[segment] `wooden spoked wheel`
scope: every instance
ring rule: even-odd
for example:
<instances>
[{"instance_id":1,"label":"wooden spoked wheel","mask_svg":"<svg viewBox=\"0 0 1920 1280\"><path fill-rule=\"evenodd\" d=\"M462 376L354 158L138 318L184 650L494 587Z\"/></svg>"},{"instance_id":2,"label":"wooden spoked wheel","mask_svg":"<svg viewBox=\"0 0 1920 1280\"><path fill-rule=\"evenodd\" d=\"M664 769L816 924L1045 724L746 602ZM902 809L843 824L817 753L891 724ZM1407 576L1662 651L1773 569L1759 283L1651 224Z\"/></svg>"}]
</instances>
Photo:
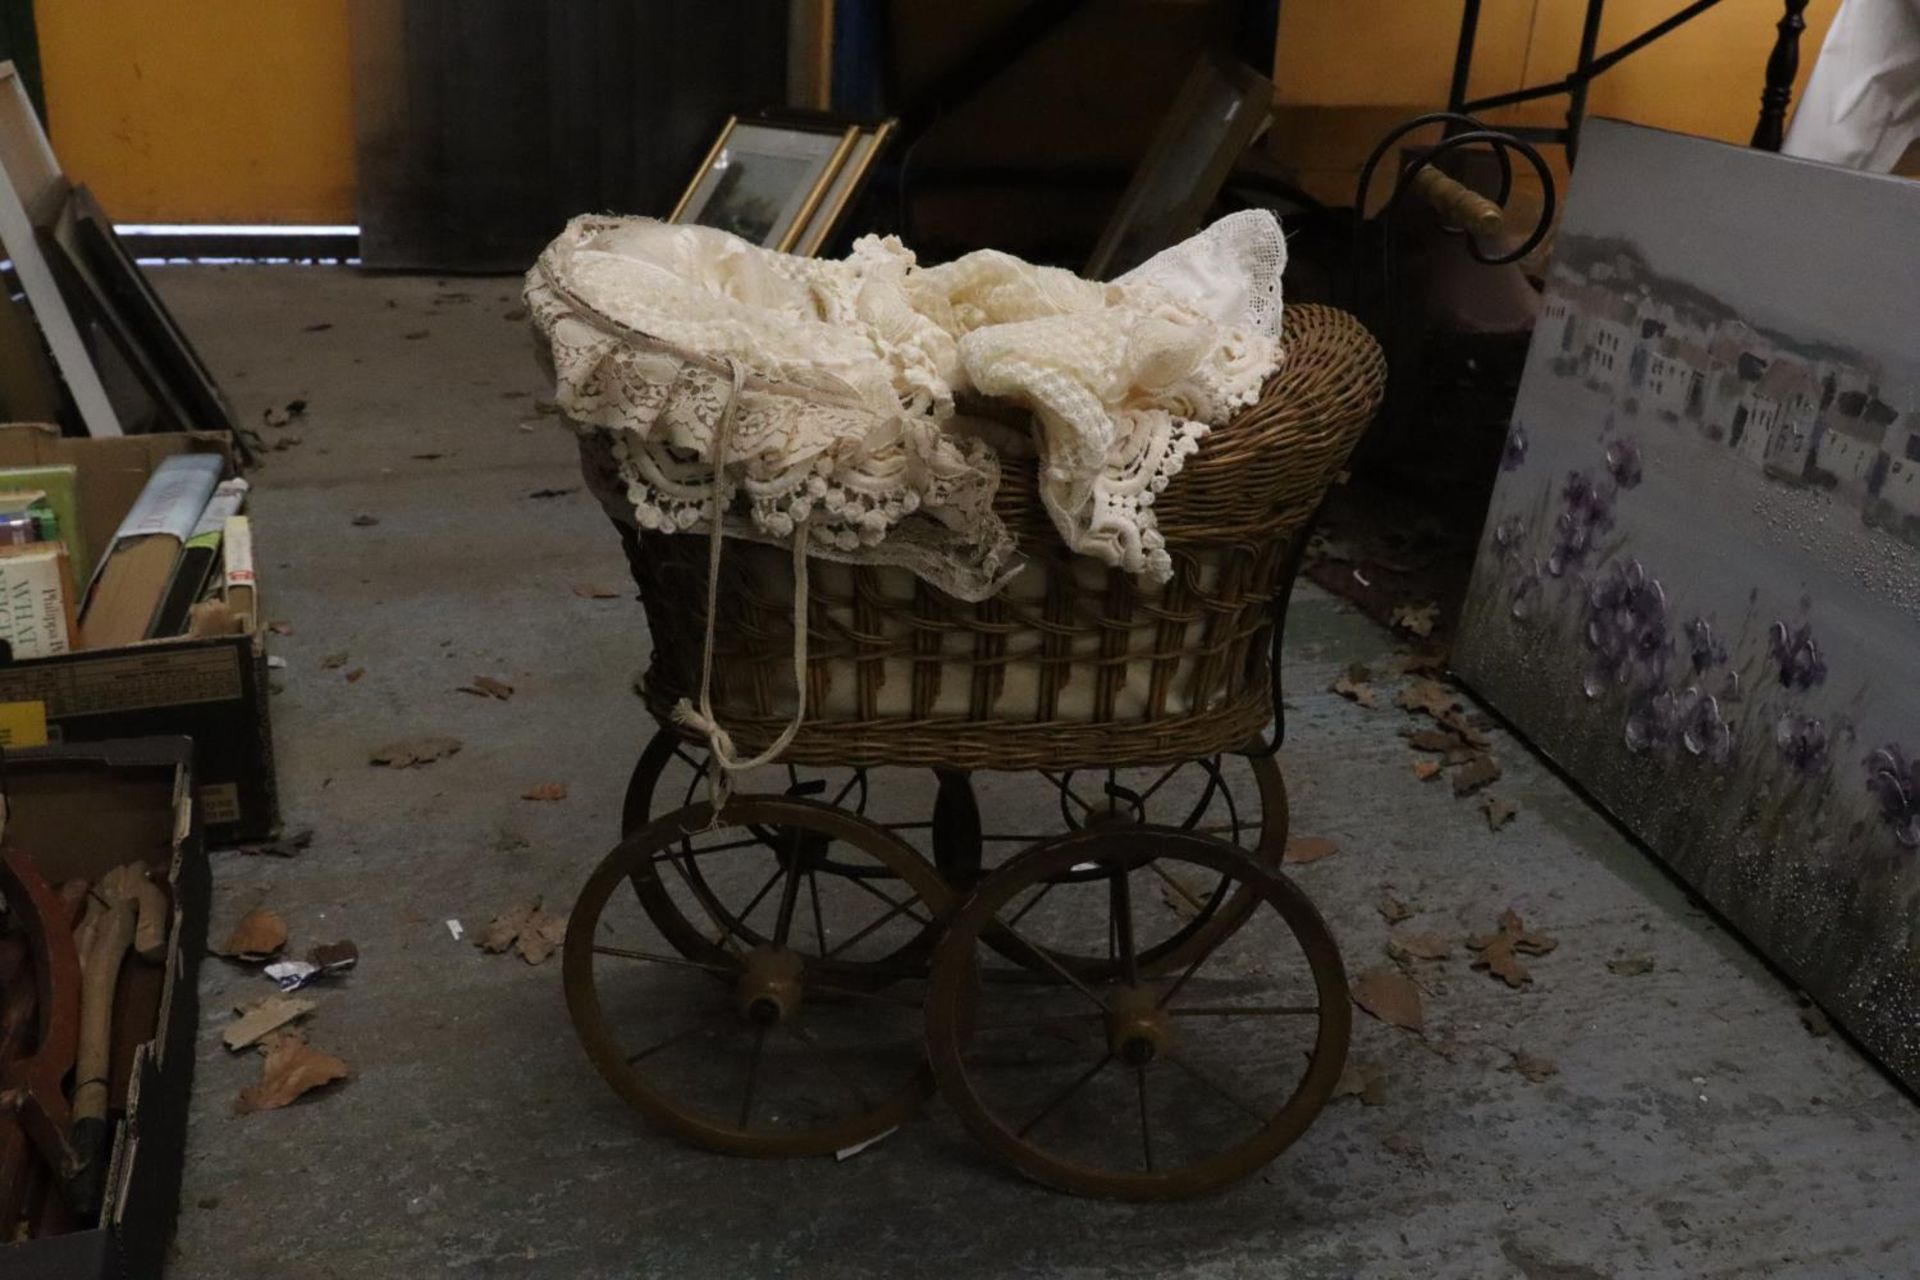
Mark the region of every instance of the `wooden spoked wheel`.
<instances>
[{"instance_id":1,"label":"wooden spoked wheel","mask_svg":"<svg viewBox=\"0 0 1920 1280\"><path fill-rule=\"evenodd\" d=\"M1086 830L1037 847L987 878L959 907L936 954L927 1008L928 1047L939 1086L974 1136L1021 1173L1076 1194L1127 1200L1175 1199L1211 1192L1267 1164L1302 1133L1328 1099L1343 1067L1352 1017L1337 946L1309 901L1287 878L1214 837L1148 826L1124 831ZM1217 934L1176 972L1154 977L1139 967L1135 873L1148 859L1185 874L1226 878L1232 894L1250 893L1254 906L1238 929ZM1086 924L1091 932L1117 935L1117 965L1111 975L1076 974L1033 946L1011 916L1031 888L1088 863L1107 869L1108 910ZM1024 948L1031 953L1019 968L996 958ZM1052 969L1053 984L1034 983L1032 968Z\"/></svg>"},{"instance_id":2,"label":"wooden spoked wheel","mask_svg":"<svg viewBox=\"0 0 1920 1280\"><path fill-rule=\"evenodd\" d=\"M617 1092L659 1128L688 1142L722 1152L760 1156L825 1155L881 1135L910 1116L930 1093L921 1018L927 950L946 914L950 896L938 876L913 850L871 823L813 800L736 795L718 819L704 802L670 814L630 834L596 869L574 907L566 936L564 975L569 1012L588 1056ZM642 901L671 863L702 861L709 881L732 890L728 859L763 864L748 854L770 837L779 852L760 904L729 918L709 917L696 955L673 945ZM822 858L877 871L872 882L819 874Z\"/></svg>"},{"instance_id":3,"label":"wooden spoked wheel","mask_svg":"<svg viewBox=\"0 0 1920 1280\"><path fill-rule=\"evenodd\" d=\"M682 956L720 964L727 958L716 937L722 932L745 946L766 945L772 917L766 909L791 833L761 824L748 824L734 834L736 857L727 865L741 874L726 877L709 874L718 864L709 859L714 841L690 834L680 840L682 856L654 864L660 874L633 878L638 899L667 942ZM805 769L775 764L735 780L739 792L771 793L832 808L889 833L908 846L930 844L933 823L925 817L931 797L921 806L913 794L880 797L865 768ZM632 834L663 813L701 803L707 796L709 761L706 751L683 742L677 733L662 728L648 744L630 778L623 807L623 834ZM805 868L814 885L844 880L874 905L895 896L891 870L867 856L838 859L817 834L800 840ZM904 957L874 956L880 969L889 970ZM909 939L928 955L934 938ZM696 844L705 852L692 857Z\"/></svg>"},{"instance_id":4,"label":"wooden spoked wheel","mask_svg":"<svg viewBox=\"0 0 1920 1280\"><path fill-rule=\"evenodd\" d=\"M1215 837L1245 850L1257 864L1279 866L1288 837L1289 811L1286 789L1278 764L1271 756L1228 756L1191 760L1164 767L1074 771L1028 775L1056 789L1059 818L1068 832L1124 831L1155 826ZM1258 892L1233 876L1146 859L1133 868L1130 891L1135 904L1135 965L1148 976L1177 970L1240 926L1258 906ZM1044 955L1035 972L1050 974L1056 966L1084 978L1111 978L1119 967L1115 934L1072 942L1089 914L1104 914L1111 870L1087 861L1035 882L1011 907L1008 920L1020 926L1024 945L1007 949L1007 957L1025 965ZM1023 851L1056 836L1002 834L987 824L981 837L986 848L1022 857ZM989 934L988 945L997 945L998 934Z\"/></svg>"}]
</instances>

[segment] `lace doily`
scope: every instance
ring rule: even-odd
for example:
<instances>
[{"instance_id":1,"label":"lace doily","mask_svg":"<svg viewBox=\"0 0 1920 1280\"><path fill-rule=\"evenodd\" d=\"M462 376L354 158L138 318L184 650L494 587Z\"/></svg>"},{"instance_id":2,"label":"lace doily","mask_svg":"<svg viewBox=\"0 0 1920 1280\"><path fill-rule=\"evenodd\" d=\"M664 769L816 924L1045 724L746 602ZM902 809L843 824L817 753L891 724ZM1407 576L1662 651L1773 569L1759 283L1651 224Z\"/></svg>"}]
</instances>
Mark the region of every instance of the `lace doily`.
<instances>
[{"instance_id":1,"label":"lace doily","mask_svg":"<svg viewBox=\"0 0 1920 1280\"><path fill-rule=\"evenodd\" d=\"M1254 398L1277 364L1283 239L1270 214L1237 213L1107 285L988 250L924 270L896 239L862 238L842 261L781 256L715 230L607 217L576 218L529 272L526 300L554 361L557 403L577 425L614 431L624 480L644 528L700 529L713 500L712 434L732 388L729 361L744 368L721 498L749 535L784 543L803 526L814 555L903 565L963 600L989 596L1016 567L1008 534L992 510L999 462L977 434L943 430L959 391L1004 397L1034 412L1043 503L1069 547L1160 582L1172 571L1150 507L1208 428Z\"/></svg>"}]
</instances>

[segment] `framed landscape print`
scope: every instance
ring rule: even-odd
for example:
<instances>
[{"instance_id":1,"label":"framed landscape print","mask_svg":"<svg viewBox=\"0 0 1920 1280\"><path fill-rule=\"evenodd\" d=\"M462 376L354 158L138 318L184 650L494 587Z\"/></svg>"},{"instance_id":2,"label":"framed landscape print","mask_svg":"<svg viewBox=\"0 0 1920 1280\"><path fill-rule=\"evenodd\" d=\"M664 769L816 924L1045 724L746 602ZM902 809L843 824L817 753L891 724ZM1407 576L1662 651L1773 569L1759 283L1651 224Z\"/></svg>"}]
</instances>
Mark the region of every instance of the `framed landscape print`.
<instances>
[{"instance_id":1,"label":"framed landscape print","mask_svg":"<svg viewBox=\"0 0 1920 1280\"><path fill-rule=\"evenodd\" d=\"M1920 184L1598 120L1588 124L1455 649L1457 672L1910 1085L1920 1085Z\"/></svg>"}]
</instances>

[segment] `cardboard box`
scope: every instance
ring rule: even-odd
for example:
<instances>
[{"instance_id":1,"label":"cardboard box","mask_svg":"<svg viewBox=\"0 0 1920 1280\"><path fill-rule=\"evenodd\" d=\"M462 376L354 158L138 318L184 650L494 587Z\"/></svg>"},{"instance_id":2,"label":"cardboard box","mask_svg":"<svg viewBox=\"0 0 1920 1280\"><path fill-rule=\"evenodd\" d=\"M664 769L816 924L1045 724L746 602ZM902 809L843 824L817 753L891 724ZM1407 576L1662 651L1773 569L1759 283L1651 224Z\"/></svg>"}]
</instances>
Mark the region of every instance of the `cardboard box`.
<instances>
[{"instance_id":1,"label":"cardboard box","mask_svg":"<svg viewBox=\"0 0 1920 1280\"><path fill-rule=\"evenodd\" d=\"M82 742L161 735L185 735L195 739L199 810L210 842L216 845L271 838L280 822L273 762L265 640L257 608L251 635L156 639L111 649L83 650L0 665L0 706L40 703L53 741ZM79 518L87 545L104 550L161 458L184 452L218 452L233 469L230 436L212 433L170 433L108 438L62 438L55 428L37 424L0 424L0 467L74 463L79 469Z\"/></svg>"},{"instance_id":2,"label":"cardboard box","mask_svg":"<svg viewBox=\"0 0 1920 1280\"><path fill-rule=\"evenodd\" d=\"M159 1276L176 1219L198 1024L197 973L206 946L211 878L191 798L194 746L178 737L43 748L6 754L6 779L11 808L5 840L29 855L43 878L54 884L77 875L90 878L139 857L164 874L170 902L170 932L164 964L156 966L128 958L114 1024L146 1028L146 1038L136 1044L127 1078L112 1083L112 1106L124 1108L113 1137L98 1224L64 1235L0 1247L0 1274L11 1280L99 1280Z\"/></svg>"}]
</instances>

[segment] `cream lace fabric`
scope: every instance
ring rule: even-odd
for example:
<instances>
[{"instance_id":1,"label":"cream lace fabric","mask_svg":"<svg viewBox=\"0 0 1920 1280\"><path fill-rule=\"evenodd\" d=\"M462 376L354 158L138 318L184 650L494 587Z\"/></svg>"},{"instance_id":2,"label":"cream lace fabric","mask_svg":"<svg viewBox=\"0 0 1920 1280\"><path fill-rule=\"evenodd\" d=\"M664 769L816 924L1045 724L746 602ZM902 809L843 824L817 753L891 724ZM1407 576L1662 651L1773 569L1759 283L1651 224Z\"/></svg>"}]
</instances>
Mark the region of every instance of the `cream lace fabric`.
<instances>
[{"instance_id":1,"label":"cream lace fabric","mask_svg":"<svg viewBox=\"0 0 1920 1280\"><path fill-rule=\"evenodd\" d=\"M1279 361L1280 283L1285 241L1270 214L1239 213L1105 285L988 250L924 270L896 239L862 238L842 261L789 258L714 230L611 217L576 218L529 272L526 301L553 358L559 407L581 427L611 429L623 477L643 528L700 529L713 502L715 434L741 373L719 481L730 533L786 544L803 530L812 555L904 566L963 600L989 596L1018 568L1007 532L992 510L999 460L976 433L947 429L959 394L1011 400L1034 413L1042 500L1069 547L1159 582L1172 570L1152 514L1152 503L1213 423L1253 400Z\"/></svg>"}]
</instances>

